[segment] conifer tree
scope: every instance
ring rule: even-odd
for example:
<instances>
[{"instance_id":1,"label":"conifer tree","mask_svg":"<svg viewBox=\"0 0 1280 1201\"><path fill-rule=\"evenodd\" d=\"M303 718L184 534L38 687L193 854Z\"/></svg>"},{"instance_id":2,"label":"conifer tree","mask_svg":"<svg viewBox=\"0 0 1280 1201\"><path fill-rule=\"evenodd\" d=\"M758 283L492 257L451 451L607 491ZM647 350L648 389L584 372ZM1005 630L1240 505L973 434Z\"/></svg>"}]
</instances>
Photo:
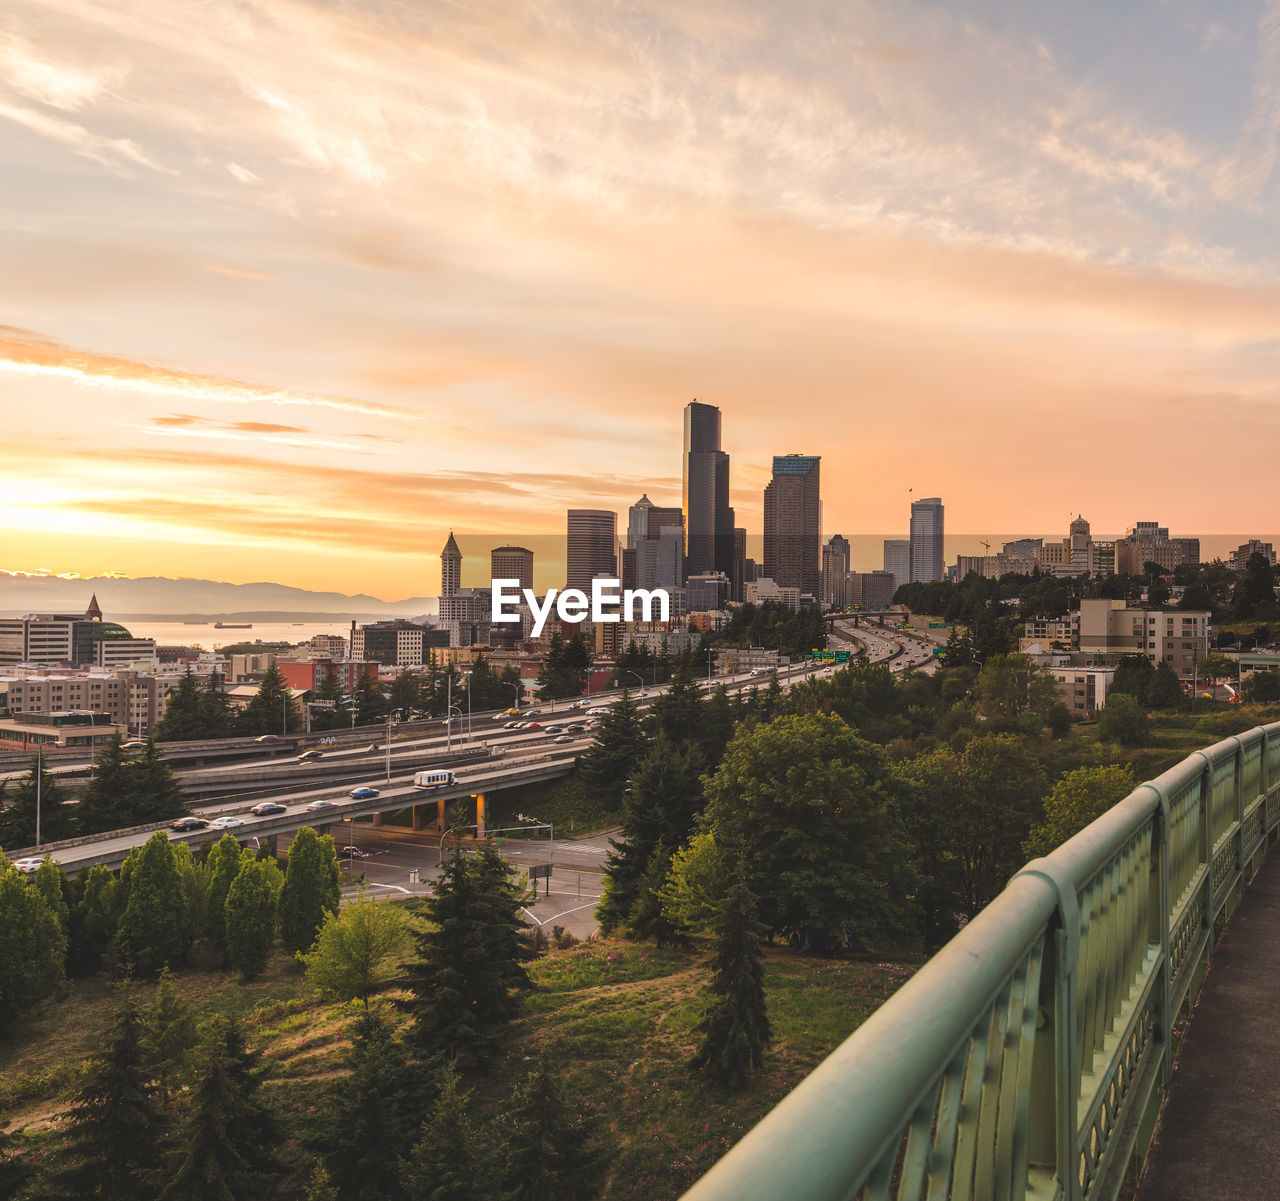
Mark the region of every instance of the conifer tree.
<instances>
[{"instance_id":1,"label":"conifer tree","mask_svg":"<svg viewBox=\"0 0 1280 1201\"><path fill-rule=\"evenodd\" d=\"M611 810L623 801L630 779L650 746L641 722L639 710L625 689L619 699L612 704L601 722L592 745L579 760L579 770L584 781Z\"/></svg>"},{"instance_id":2,"label":"conifer tree","mask_svg":"<svg viewBox=\"0 0 1280 1201\"><path fill-rule=\"evenodd\" d=\"M509 1111L513 1128L508 1147L506 1201L589 1201L598 1196L606 1160L594 1132L579 1114L574 1113L565 1091L545 1057L540 1057L530 1075L516 1090Z\"/></svg>"},{"instance_id":3,"label":"conifer tree","mask_svg":"<svg viewBox=\"0 0 1280 1201\"><path fill-rule=\"evenodd\" d=\"M70 915L68 942L68 966L75 974L90 974L98 969L115 935L118 919L115 902L117 883L115 874L103 865L94 865L81 874L78 886L79 898Z\"/></svg>"},{"instance_id":4,"label":"conifer tree","mask_svg":"<svg viewBox=\"0 0 1280 1201\"><path fill-rule=\"evenodd\" d=\"M205 883L202 904L202 918L199 931L210 947L226 958L226 900L232 884L239 873L245 854L233 834L227 833L209 851L203 868Z\"/></svg>"},{"instance_id":5,"label":"conifer tree","mask_svg":"<svg viewBox=\"0 0 1280 1201\"><path fill-rule=\"evenodd\" d=\"M233 725L232 716L224 688L224 677L215 672L210 675L208 686L200 690L198 701L198 712L201 731L197 738L210 739L226 737L231 734Z\"/></svg>"},{"instance_id":6,"label":"conifer tree","mask_svg":"<svg viewBox=\"0 0 1280 1201\"><path fill-rule=\"evenodd\" d=\"M39 865L32 882L35 889L43 896L65 937L68 933L69 921L69 907L66 899L65 878L63 872L52 859L46 858Z\"/></svg>"},{"instance_id":7,"label":"conifer tree","mask_svg":"<svg viewBox=\"0 0 1280 1201\"><path fill-rule=\"evenodd\" d=\"M466 1110L471 1093L462 1089L456 1074L451 1072L446 1079L438 1099L421 1126L418 1139L403 1166L403 1196L406 1201L492 1201L495 1195L494 1183L502 1174L476 1124Z\"/></svg>"},{"instance_id":8,"label":"conifer tree","mask_svg":"<svg viewBox=\"0 0 1280 1201\"><path fill-rule=\"evenodd\" d=\"M265 970L274 938L276 917L275 894L268 873L270 865L249 857L243 863L228 892L226 903L226 945L229 962L247 979L253 979Z\"/></svg>"},{"instance_id":9,"label":"conifer tree","mask_svg":"<svg viewBox=\"0 0 1280 1201\"><path fill-rule=\"evenodd\" d=\"M297 832L290 846L284 882L279 901L281 934L285 949L291 955L310 951L326 915L338 912L341 894L339 871L333 839L328 835L320 836L312 828L303 826Z\"/></svg>"},{"instance_id":10,"label":"conifer tree","mask_svg":"<svg viewBox=\"0 0 1280 1201\"><path fill-rule=\"evenodd\" d=\"M712 980L704 992L706 1011L697 1028L701 1040L690 1066L731 1088L741 1087L752 1072L761 1069L764 1050L772 1040L764 989L760 946L761 928L755 917L754 900L742 874L726 895L716 924Z\"/></svg>"},{"instance_id":11,"label":"conifer tree","mask_svg":"<svg viewBox=\"0 0 1280 1201\"><path fill-rule=\"evenodd\" d=\"M512 882L509 868L493 848L488 847L472 862L456 851L444 864L434 893L423 909L427 921L415 935L419 959L407 966L407 983L412 996L401 1004L414 1015L414 1041L428 1054L440 1053L450 1058L467 1056L480 1063L489 1060L505 1033L505 1027L519 1010L520 991L532 986L522 965L529 954L518 909L524 894Z\"/></svg>"},{"instance_id":12,"label":"conifer tree","mask_svg":"<svg viewBox=\"0 0 1280 1201\"><path fill-rule=\"evenodd\" d=\"M61 1198L106 1201L148 1201L155 1196L162 1151L163 1123L155 1101L155 1090L142 1059L142 1022L133 1001L126 1000L115 1022L106 1051L90 1061L89 1072L75 1093L72 1108L68 1111L63 1168L54 1175L52 1195Z\"/></svg>"},{"instance_id":13,"label":"conifer tree","mask_svg":"<svg viewBox=\"0 0 1280 1201\"><path fill-rule=\"evenodd\" d=\"M240 714L236 724L238 732L243 735L281 734L302 729L302 724L298 707L291 694L277 665L273 662L264 673L257 693Z\"/></svg>"},{"instance_id":14,"label":"conifer tree","mask_svg":"<svg viewBox=\"0 0 1280 1201\"><path fill-rule=\"evenodd\" d=\"M80 834L89 834L124 828L132 824L129 819L129 799L132 792L129 767L122 749L122 738L117 734L100 748L92 762L89 781L81 796L76 815Z\"/></svg>"},{"instance_id":15,"label":"conifer tree","mask_svg":"<svg viewBox=\"0 0 1280 1201\"><path fill-rule=\"evenodd\" d=\"M54 993L65 981L66 938L58 921L41 891L28 885L6 857L0 856L0 1036L7 1034L23 1013Z\"/></svg>"},{"instance_id":16,"label":"conifer tree","mask_svg":"<svg viewBox=\"0 0 1280 1201\"><path fill-rule=\"evenodd\" d=\"M153 1002L144 1017L143 1060L158 1083L158 1090L165 1099L186 1077L197 1043L197 1023L194 1008L177 992L171 970L166 966L160 972Z\"/></svg>"},{"instance_id":17,"label":"conifer tree","mask_svg":"<svg viewBox=\"0 0 1280 1201\"><path fill-rule=\"evenodd\" d=\"M660 840L651 855L643 875L637 885L636 895L626 927L631 936L642 941L653 937L658 947L684 944L687 938L665 910L663 892L672 861L672 855L667 849L665 842Z\"/></svg>"},{"instance_id":18,"label":"conifer tree","mask_svg":"<svg viewBox=\"0 0 1280 1201\"><path fill-rule=\"evenodd\" d=\"M422 1120L426 1104L435 1089L436 1069L412 1066L404 1046L393 1038L385 1017L375 1009L356 1019L349 1060L350 1073L328 1091L316 1130L315 1147L323 1154L326 1171L336 1193L343 1197L358 1197L363 1201L400 1201L399 1159Z\"/></svg>"},{"instance_id":19,"label":"conifer tree","mask_svg":"<svg viewBox=\"0 0 1280 1201\"><path fill-rule=\"evenodd\" d=\"M142 847L131 852L126 862L127 876L123 870L121 883L127 895L117 934L117 946L122 960L140 975L153 975L166 965L179 966L185 961L189 930L187 902L173 847L164 831L156 831Z\"/></svg>"},{"instance_id":20,"label":"conifer tree","mask_svg":"<svg viewBox=\"0 0 1280 1201\"><path fill-rule=\"evenodd\" d=\"M0 845L15 849L36 846L36 811L38 797L40 814L40 844L48 843L71 837L75 833L73 811L66 789L60 784L57 776L48 771L47 760L41 770L39 758L33 758L30 770L15 786L12 794L6 795L7 790L0 786Z\"/></svg>"},{"instance_id":21,"label":"conifer tree","mask_svg":"<svg viewBox=\"0 0 1280 1201\"><path fill-rule=\"evenodd\" d=\"M129 786L124 816L128 824L137 825L171 820L187 813L188 809L180 784L170 767L159 755L154 738L149 736L141 753L127 764L126 779Z\"/></svg>"},{"instance_id":22,"label":"conifer tree","mask_svg":"<svg viewBox=\"0 0 1280 1201\"><path fill-rule=\"evenodd\" d=\"M174 689L170 692L163 715L151 731L153 737L161 742L191 741L205 737L205 716L202 711L200 690L192 670L188 667Z\"/></svg>"},{"instance_id":23,"label":"conifer tree","mask_svg":"<svg viewBox=\"0 0 1280 1201\"><path fill-rule=\"evenodd\" d=\"M689 762L664 735L659 737L632 775L631 791L625 797L621 834L611 840L611 850L604 862L605 892L595 914L606 933L628 925L641 890L641 884L659 842L673 848L687 842L701 801L699 785Z\"/></svg>"}]
</instances>

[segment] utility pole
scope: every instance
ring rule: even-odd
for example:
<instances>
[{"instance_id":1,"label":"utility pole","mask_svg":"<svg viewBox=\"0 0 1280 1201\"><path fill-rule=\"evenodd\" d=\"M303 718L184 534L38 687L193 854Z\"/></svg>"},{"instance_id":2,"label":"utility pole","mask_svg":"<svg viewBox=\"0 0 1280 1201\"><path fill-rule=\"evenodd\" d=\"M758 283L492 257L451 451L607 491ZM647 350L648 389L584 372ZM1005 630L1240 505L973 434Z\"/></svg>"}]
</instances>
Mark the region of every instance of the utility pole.
<instances>
[{"instance_id":1,"label":"utility pole","mask_svg":"<svg viewBox=\"0 0 1280 1201\"><path fill-rule=\"evenodd\" d=\"M386 781L388 785L391 781L391 744L392 716L391 712L388 712L387 723L386 746Z\"/></svg>"},{"instance_id":2,"label":"utility pole","mask_svg":"<svg viewBox=\"0 0 1280 1201\"><path fill-rule=\"evenodd\" d=\"M42 783L42 765L43 747L37 747L37 781L35 823L35 844L38 849L41 843L41 805Z\"/></svg>"}]
</instances>

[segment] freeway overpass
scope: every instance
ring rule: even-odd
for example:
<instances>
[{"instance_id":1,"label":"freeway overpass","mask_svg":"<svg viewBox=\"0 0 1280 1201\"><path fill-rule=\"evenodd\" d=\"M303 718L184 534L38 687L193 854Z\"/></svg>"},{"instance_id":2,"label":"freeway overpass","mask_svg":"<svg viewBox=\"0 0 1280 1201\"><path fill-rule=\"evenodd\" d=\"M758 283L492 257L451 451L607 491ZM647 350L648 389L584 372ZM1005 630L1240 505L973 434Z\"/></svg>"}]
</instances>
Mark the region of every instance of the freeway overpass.
<instances>
[{"instance_id":1,"label":"freeway overpass","mask_svg":"<svg viewBox=\"0 0 1280 1201\"><path fill-rule=\"evenodd\" d=\"M381 788L378 797L356 800L343 795L332 799L332 789L322 789L319 798L314 790L276 798L288 807L287 813L261 817L243 814L244 824L231 830L205 830L169 834L170 840L188 842L195 850L231 832L241 842L251 839L269 839L294 832L305 824L324 832L333 823L414 808L414 828L421 829L429 822L441 829L449 807L458 802L476 800L478 835L483 838L486 799L491 793L562 777L573 769L578 754L586 747L587 739L574 745L539 750L507 760L490 761L458 772L455 786L428 790L414 788L411 776L402 777ZM143 844L158 829L167 829L167 822L44 845L41 849L70 875L98 863L117 870L133 847ZM330 801L322 811L311 811L306 804L317 799ZM32 849L10 852L13 859L33 855Z\"/></svg>"}]
</instances>

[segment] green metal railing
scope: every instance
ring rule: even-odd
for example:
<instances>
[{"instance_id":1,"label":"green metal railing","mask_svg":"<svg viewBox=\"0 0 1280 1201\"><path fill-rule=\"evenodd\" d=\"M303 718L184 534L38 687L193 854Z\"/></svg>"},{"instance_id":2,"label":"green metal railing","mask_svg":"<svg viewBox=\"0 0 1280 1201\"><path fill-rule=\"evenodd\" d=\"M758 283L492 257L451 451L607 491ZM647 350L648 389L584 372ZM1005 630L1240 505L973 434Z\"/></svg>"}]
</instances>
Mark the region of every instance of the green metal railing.
<instances>
[{"instance_id":1,"label":"green metal railing","mask_svg":"<svg viewBox=\"0 0 1280 1201\"><path fill-rule=\"evenodd\" d=\"M1171 1032L1176 1015L1200 985L1213 951L1215 924L1225 920L1275 837L1280 815L1280 726L1279 722L1227 739L1194 754L1134 792L1055 851L1026 865L1000 894L686 1194L687 1201L918 1201L969 1198L1003 1201L1113 1201L1133 1152L1145 1153L1171 1072Z\"/></svg>"}]
</instances>

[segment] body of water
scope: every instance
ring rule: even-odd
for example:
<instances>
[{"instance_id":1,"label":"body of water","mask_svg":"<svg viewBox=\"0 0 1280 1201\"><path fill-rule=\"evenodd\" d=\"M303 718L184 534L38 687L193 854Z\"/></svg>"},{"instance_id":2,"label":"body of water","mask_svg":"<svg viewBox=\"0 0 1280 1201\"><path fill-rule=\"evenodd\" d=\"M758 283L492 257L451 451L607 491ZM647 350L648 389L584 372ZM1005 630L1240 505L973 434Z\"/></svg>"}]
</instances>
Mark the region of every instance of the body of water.
<instances>
[{"instance_id":1,"label":"body of water","mask_svg":"<svg viewBox=\"0 0 1280 1201\"><path fill-rule=\"evenodd\" d=\"M317 633L349 637L351 622L275 622L253 623L251 628L215 628L214 623L194 624L166 621L150 621L143 619L120 622L137 638L154 638L159 645L188 645L211 651L230 645L258 640L265 642L285 641L296 644L308 641Z\"/></svg>"}]
</instances>

